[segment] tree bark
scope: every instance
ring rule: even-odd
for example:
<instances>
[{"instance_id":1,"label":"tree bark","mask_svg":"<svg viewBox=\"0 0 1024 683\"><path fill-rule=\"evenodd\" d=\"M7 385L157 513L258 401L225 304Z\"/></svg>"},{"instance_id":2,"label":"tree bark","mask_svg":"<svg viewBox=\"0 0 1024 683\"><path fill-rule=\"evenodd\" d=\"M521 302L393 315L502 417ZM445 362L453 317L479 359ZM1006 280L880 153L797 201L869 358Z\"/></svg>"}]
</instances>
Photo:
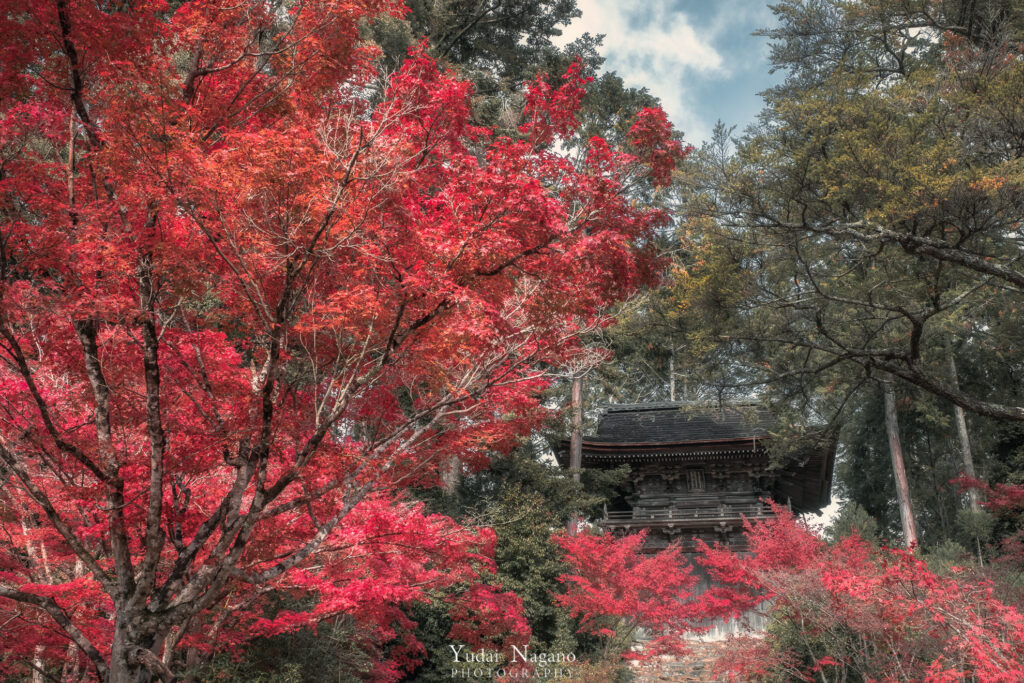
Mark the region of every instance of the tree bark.
<instances>
[{"instance_id":1,"label":"tree bark","mask_svg":"<svg viewBox=\"0 0 1024 683\"><path fill-rule=\"evenodd\" d=\"M674 355L674 349L669 358L668 377L669 375L669 385L670 401L675 402L676 398L676 387Z\"/></svg>"},{"instance_id":2,"label":"tree bark","mask_svg":"<svg viewBox=\"0 0 1024 683\"><path fill-rule=\"evenodd\" d=\"M913 514L908 482L905 470L901 443L898 428L898 421L895 403L895 393L892 379L883 382L884 397L885 419L900 514L905 544L907 548L915 547L918 542L916 524Z\"/></svg>"},{"instance_id":3,"label":"tree bark","mask_svg":"<svg viewBox=\"0 0 1024 683\"><path fill-rule=\"evenodd\" d=\"M571 392L572 428L570 443L570 449L569 466L574 482L579 482L581 477L582 461L582 415L583 411L582 400L582 374L573 377ZM578 515L574 515L567 523L567 532L571 535L577 534Z\"/></svg>"},{"instance_id":4,"label":"tree bark","mask_svg":"<svg viewBox=\"0 0 1024 683\"><path fill-rule=\"evenodd\" d=\"M963 474L972 480L977 478L973 460L965 412L961 406L954 404L954 417L956 424L960 451L963 467ZM952 386L955 390L959 391L958 374L951 339L947 346L947 355ZM974 513L978 513L980 509L978 489L971 487L968 492L970 510ZM979 567L984 567L984 561L980 537L975 534L975 546Z\"/></svg>"},{"instance_id":5,"label":"tree bark","mask_svg":"<svg viewBox=\"0 0 1024 683\"><path fill-rule=\"evenodd\" d=\"M580 472L582 465L582 415L583 411L582 400L582 376L573 377L571 392L572 428L570 443L570 468L574 481L580 481Z\"/></svg>"},{"instance_id":6,"label":"tree bark","mask_svg":"<svg viewBox=\"0 0 1024 683\"><path fill-rule=\"evenodd\" d=\"M459 484L461 463L457 457L451 457L441 464L441 472L442 488L448 493L453 493Z\"/></svg>"},{"instance_id":7,"label":"tree bark","mask_svg":"<svg viewBox=\"0 0 1024 683\"><path fill-rule=\"evenodd\" d=\"M954 404L954 416L957 429L960 453L963 463L963 474L972 479L976 478L965 412L959 405ZM959 391L958 375L952 348L950 345L947 349L948 361L952 384L955 390ZM977 512L979 508L978 491L972 487L968 492L971 510Z\"/></svg>"},{"instance_id":8,"label":"tree bark","mask_svg":"<svg viewBox=\"0 0 1024 683\"><path fill-rule=\"evenodd\" d=\"M128 626L125 622L122 610L116 610L114 622L114 632L110 655L110 669L106 683L134 683L138 672L136 667L129 663L128 654L133 644L128 633Z\"/></svg>"}]
</instances>

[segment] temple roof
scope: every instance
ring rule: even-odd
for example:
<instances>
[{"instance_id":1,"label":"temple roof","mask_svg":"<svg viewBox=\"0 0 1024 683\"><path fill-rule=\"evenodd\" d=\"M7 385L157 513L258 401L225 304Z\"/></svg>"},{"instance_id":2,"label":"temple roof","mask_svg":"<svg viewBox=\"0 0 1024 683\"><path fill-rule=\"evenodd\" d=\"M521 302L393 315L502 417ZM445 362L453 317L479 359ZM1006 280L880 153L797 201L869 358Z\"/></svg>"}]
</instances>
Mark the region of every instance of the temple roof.
<instances>
[{"instance_id":1,"label":"temple roof","mask_svg":"<svg viewBox=\"0 0 1024 683\"><path fill-rule=\"evenodd\" d=\"M778 422L766 408L753 405L741 405L718 407L700 406L664 402L659 403L615 405L607 406L599 420L596 435L583 437L588 443L651 444L710 442L767 437Z\"/></svg>"},{"instance_id":2,"label":"temple roof","mask_svg":"<svg viewBox=\"0 0 1024 683\"><path fill-rule=\"evenodd\" d=\"M790 501L795 509L815 510L829 503L836 439L822 430L808 430L808 443L787 441L792 447L781 469L771 467L765 445L780 428L778 420L764 406L752 405L713 406L663 402L658 403L611 405L605 407L599 418L596 434L582 436L582 467L613 467L619 464L674 463L687 467L714 463L741 462L772 470L776 479L773 495L781 502ZM561 466L568 466L568 441L557 455Z\"/></svg>"}]
</instances>

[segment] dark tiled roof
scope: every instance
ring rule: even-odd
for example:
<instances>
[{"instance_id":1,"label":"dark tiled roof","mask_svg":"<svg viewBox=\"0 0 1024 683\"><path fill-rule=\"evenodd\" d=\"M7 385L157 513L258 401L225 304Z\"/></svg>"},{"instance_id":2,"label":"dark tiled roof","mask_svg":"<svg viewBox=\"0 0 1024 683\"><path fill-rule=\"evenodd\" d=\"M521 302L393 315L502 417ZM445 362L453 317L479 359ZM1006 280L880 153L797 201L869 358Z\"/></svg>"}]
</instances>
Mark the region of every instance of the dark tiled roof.
<instances>
[{"instance_id":1,"label":"dark tiled roof","mask_svg":"<svg viewBox=\"0 0 1024 683\"><path fill-rule=\"evenodd\" d=\"M766 437L777 427L777 421L768 410L760 406L748 405L718 407L696 406L678 403L650 403L646 404L614 405L606 407L599 419L596 435L584 436L585 441L593 443L664 443L703 442Z\"/></svg>"},{"instance_id":2,"label":"dark tiled roof","mask_svg":"<svg viewBox=\"0 0 1024 683\"><path fill-rule=\"evenodd\" d=\"M764 446L773 432L780 432L779 423L767 409L756 405L706 406L676 403L651 403L607 406L600 415L596 435L584 435L582 445L583 467L606 468L622 463L639 464L661 463L667 468L734 461L746 462L755 467L768 468L769 460ZM774 499L799 511L817 510L829 503L836 445L835 436L819 429L812 431L820 436L805 445L789 444L795 447L782 468L773 470L774 483L771 493ZM568 466L568 441L564 441L556 456L562 466Z\"/></svg>"}]
</instances>

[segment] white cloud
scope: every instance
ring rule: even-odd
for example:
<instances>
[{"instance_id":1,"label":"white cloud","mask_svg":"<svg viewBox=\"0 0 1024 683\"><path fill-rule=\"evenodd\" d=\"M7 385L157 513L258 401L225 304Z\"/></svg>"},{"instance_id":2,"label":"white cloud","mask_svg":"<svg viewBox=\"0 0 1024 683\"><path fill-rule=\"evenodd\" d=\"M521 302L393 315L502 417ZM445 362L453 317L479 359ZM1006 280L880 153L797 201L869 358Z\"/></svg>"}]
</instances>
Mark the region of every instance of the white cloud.
<instances>
[{"instance_id":1,"label":"white cloud","mask_svg":"<svg viewBox=\"0 0 1024 683\"><path fill-rule=\"evenodd\" d=\"M735 32L738 25L749 26L760 28L771 26L775 23L774 15L767 0L756 2L749 0L717 0L714 4L714 10L709 31L717 37Z\"/></svg>"},{"instance_id":2,"label":"white cloud","mask_svg":"<svg viewBox=\"0 0 1024 683\"><path fill-rule=\"evenodd\" d=\"M583 14L565 32L561 43L568 43L585 33L605 35L602 54L606 59L605 67L618 73L628 87L645 87L661 100L671 120L677 128L684 131L688 140L697 141L709 137L711 124L696 114L690 104L694 95L686 84L687 78L727 78L729 74L722 56L711 44L712 35L697 31L686 13L666 7L666 3L635 3L618 0L580 0L578 5Z\"/></svg>"}]
</instances>

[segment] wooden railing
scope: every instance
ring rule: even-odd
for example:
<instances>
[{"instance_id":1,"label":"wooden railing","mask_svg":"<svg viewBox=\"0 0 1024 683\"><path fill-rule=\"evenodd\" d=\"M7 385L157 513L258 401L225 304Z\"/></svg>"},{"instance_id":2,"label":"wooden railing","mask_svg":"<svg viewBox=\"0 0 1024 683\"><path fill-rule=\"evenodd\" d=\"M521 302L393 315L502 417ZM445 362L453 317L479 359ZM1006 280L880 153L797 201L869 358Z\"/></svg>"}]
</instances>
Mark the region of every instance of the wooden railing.
<instances>
[{"instance_id":1,"label":"wooden railing","mask_svg":"<svg viewBox=\"0 0 1024 683\"><path fill-rule=\"evenodd\" d=\"M741 505L722 505L715 507L676 508L652 509L637 509L626 511L607 511L601 525L641 524L653 522L665 522L676 521L680 522L730 520L736 520L743 516L750 518L772 517L771 507L763 503L754 503Z\"/></svg>"}]
</instances>

